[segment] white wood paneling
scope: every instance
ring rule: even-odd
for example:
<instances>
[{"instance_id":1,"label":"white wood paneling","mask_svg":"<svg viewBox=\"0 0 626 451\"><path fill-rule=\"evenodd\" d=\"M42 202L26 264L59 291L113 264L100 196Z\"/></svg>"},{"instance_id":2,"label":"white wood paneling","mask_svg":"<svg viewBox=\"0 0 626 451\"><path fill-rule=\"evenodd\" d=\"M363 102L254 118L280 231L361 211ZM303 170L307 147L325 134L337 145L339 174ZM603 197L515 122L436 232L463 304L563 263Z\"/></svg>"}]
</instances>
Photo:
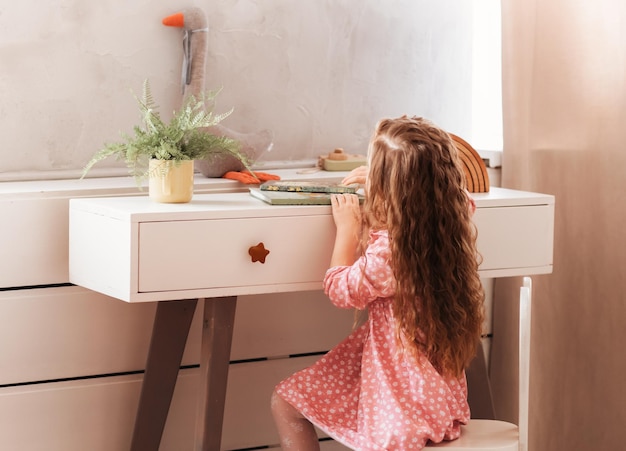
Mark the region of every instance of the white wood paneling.
<instances>
[{"instance_id":1,"label":"white wood paneling","mask_svg":"<svg viewBox=\"0 0 626 451\"><path fill-rule=\"evenodd\" d=\"M132 375L35 385L31 386L5 388L0 390L0 449L15 451L127 451L130 447L135 414L141 388L141 375ZM197 382L197 371L185 370L179 376L160 451L177 451L192 450L193 431Z\"/></svg>"},{"instance_id":2,"label":"white wood paneling","mask_svg":"<svg viewBox=\"0 0 626 451\"><path fill-rule=\"evenodd\" d=\"M63 287L0 293L0 340L3 356L0 362L0 384L10 384L111 373L141 369L145 361L154 313L154 304L129 304L77 287ZM141 374L2 387L0 391L0 449L62 451L125 451L128 447L140 388ZM331 348L350 332L355 318L353 311L334 308L321 291L286 294L247 296L239 298L231 358L238 360L322 351ZM224 449L269 445L277 442L269 408L269 395L278 381L320 357L279 359L232 364L230 372L224 428ZM197 391L197 369L181 370L161 449L175 451L191 450ZM183 363L197 363L201 330L197 311Z\"/></svg>"},{"instance_id":3,"label":"white wood paneling","mask_svg":"<svg viewBox=\"0 0 626 451\"><path fill-rule=\"evenodd\" d=\"M240 297L238 300L231 353L231 360L239 360L290 355L324 351L330 349L346 337L352 330L356 320L360 318L355 311L335 308L322 291L306 291L308 292L266 294Z\"/></svg>"},{"instance_id":4,"label":"white wood paneling","mask_svg":"<svg viewBox=\"0 0 626 451\"><path fill-rule=\"evenodd\" d=\"M139 375L113 378L95 379L0 389L0 448L13 451L33 451L37 450L56 451L121 451L129 448L134 417L139 395L141 380Z\"/></svg>"},{"instance_id":5,"label":"white wood paneling","mask_svg":"<svg viewBox=\"0 0 626 451\"><path fill-rule=\"evenodd\" d=\"M0 449L15 451L125 451L129 449L135 413L141 387L141 375L130 375L6 388L0 389ZM223 451L278 444L278 438L270 411L270 397L274 387L280 380L311 364L319 357L303 357L244 363L231 365L226 400L222 445ZM193 443L199 369L181 370L176 387L161 446L159 451L192 451ZM324 448L335 449L332 443L325 443Z\"/></svg>"},{"instance_id":6,"label":"white wood paneling","mask_svg":"<svg viewBox=\"0 0 626 451\"><path fill-rule=\"evenodd\" d=\"M0 210L2 217L0 224L0 287L13 287L68 282L69 278L67 265L68 255L68 200L55 198L51 199L35 199L0 200Z\"/></svg>"},{"instance_id":7,"label":"white wood paneling","mask_svg":"<svg viewBox=\"0 0 626 451\"><path fill-rule=\"evenodd\" d=\"M315 362L320 356L272 360L231 365L229 377L224 416L223 439L223 449L237 449L253 447L262 442L267 445L278 444L279 440L270 411L270 399L272 391L277 383L297 371ZM241 432L245 429L246 433Z\"/></svg>"},{"instance_id":8,"label":"white wood paneling","mask_svg":"<svg viewBox=\"0 0 626 451\"><path fill-rule=\"evenodd\" d=\"M79 287L61 287L0 292L0 347L2 351L0 362L0 384L9 384L140 370L144 368L151 333L156 304L131 305ZM187 354L184 363L195 363L197 359ZM196 346L196 356L199 351Z\"/></svg>"},{"instance_id":9,"label":"white wood paneling","mask_svg":"<svg viewBox=\"0 0 626 451\"><path fill-rule=\"evenodd\" d=\"M156 304L152 303L129 304L79 287L62 287L0 292L0 384L9 384L142 370L145 366ZM290 293L242 296L238 301L231 356L231 361L325 351L339 342L351 331L355 316L353 311L335 308L321 291ZM182 365L193 365L199 363L201 329L199 308L193 321Z\"/></svg>"}]
</instances>

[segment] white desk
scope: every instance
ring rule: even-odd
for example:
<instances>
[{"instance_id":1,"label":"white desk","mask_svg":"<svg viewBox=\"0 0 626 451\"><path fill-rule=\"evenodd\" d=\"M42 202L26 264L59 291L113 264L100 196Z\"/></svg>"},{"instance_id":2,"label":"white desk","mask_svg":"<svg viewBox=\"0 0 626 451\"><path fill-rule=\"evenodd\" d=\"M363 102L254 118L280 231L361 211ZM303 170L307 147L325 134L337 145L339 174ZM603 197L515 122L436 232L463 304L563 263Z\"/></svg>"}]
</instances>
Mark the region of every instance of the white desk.
<instances>
[{"instance_id":1,"label":"white desk","mask_svg":"<svg viewBox=\"0 0 626 451\"><path fill-rule=\"evenodd\" d=\"M195 195L190 204L156 204L146 197L124 197L70 200L70 282L128 302L159 302L133 438L133 450L157 450L165 422L192 316L198 299L204 299L203 347L200 368L204 378L197 419L196 450L219 450L225 391L236 300L237 295L314 290L318 290L330 258L335 230L329 206L269 206L245 193ZM488 194L473 194L478 208L474 217L479 232L478 247L483 259L480 268L481 278L551 273L552 267L554 212L554 196L494 188ZM269 251L264 262L250 255L250 249L260 244Z\"/></svg>"}]
</instances>

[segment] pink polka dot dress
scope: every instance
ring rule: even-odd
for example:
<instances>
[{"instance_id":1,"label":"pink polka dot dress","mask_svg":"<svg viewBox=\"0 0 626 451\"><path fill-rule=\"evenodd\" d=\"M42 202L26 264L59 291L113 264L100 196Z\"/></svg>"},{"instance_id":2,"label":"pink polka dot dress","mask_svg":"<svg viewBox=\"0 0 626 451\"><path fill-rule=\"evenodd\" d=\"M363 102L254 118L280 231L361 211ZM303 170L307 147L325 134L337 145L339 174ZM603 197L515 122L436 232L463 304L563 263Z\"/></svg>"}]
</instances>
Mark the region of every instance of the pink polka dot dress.
<instances>
[{"instance_id":1,"label":"pink polka dot dress","mask_svg":"<svg viewBox=\"0 0 626 451\"><path fill-rule=\"evenodd\" d=\"M278 385L277 392L316 426L340 443L358 451L391 450L421 450L428 441L438 442L457 438L460 433L460 425L468 422L470 416L465 378L443 378L426 359L418 360L408 352L402 352L396 341L392 311L392 299L396 288L390 266L390 249L386 231L378 231L370 233L370 240L366 253L351 266L330 267L324 278L324 290L334 304L341 308L368 309L368 321L310 367L298 372Z\"/></svg>"}]
</instances>

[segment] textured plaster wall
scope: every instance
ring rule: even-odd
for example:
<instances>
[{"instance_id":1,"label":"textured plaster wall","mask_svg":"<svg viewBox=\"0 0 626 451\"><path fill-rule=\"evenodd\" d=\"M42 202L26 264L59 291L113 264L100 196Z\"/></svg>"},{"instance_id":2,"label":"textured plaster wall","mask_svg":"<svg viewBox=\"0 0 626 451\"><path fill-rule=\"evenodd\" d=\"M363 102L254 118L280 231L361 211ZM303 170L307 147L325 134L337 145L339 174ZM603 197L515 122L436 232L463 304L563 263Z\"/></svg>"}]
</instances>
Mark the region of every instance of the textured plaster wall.
<instances>
[{"instance_id":1,"label":"textured plaster wall","mask_svg":"<svg viewBox=\"0 0 626 451\"><path fill-rule=\"evenodd\" d=\"M235 0L196 1L102 0L91 2L82 0L0 0L0 179L49 177L51 173L80 173L80 169L103 142L118 140L120 131L129 132L139 117L130 90L140 93L143 79L150 78L154 95L166 118L180 101L181 31L161 26L161 18L191 5L205 9L210 27L206 88L222 88L216 108L219 113L234 107L234 114L223 124L242 133L268 129L274 133L274 147L262 160L289 160L314 157L338 147L363 154L373 126L380 117L413 114L429 117L450 131L467 137L471 127L471 3L464 0L427 1L423 0ZM99 167L121 165L112 161Z\"/></svg>"}]
</instances>

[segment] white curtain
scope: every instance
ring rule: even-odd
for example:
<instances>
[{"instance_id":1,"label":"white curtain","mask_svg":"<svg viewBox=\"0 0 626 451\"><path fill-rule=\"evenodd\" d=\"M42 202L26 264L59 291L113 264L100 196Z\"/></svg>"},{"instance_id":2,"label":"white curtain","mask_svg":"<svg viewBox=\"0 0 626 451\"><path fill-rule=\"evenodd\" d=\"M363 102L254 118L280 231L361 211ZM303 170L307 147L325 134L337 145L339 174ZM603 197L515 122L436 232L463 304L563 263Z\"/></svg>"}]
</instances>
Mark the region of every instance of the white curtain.
<instances>
[{"instance_id":1,"label":"white curtain","mask_svg":"<svg viewBox=\"0 0 626 451\"><path fill-rule=\"evenodd\" d=\"M553 274L534 277L533 320L531 358L530 451L601 450L625 449L626 397L626 0L502 0L504 153L502 175L502 187L555 194L556 206ZM501 279L496 282L494 315L495 323L491 372L497 417L516 421L516 361L517 301L521 280Z\"/></svg>"}]
</instances>

